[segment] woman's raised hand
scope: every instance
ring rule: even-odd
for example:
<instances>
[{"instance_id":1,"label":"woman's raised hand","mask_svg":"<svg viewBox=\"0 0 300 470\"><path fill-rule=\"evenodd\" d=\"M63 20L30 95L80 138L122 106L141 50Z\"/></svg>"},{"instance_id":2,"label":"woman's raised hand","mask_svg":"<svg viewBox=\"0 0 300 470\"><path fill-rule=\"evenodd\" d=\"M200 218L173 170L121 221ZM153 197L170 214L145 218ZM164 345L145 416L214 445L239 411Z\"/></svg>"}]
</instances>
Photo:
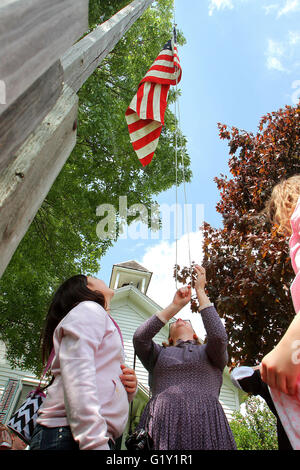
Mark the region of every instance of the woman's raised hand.
<instances>
[{"instance_id":1,"label":"woman's raised hand","mask_svg":"<svg viewBox=\"0 0 300 470\"><path fill-rule=\"evenodd\" d=\"M191 288L190 286L186 286L179 289L177 291L174 297L173 301L173 305L180 309L182 308L190 302L191 298Z\"/></svg>"},{"instance_id":2,"label":"woman's raised hand","mask_svg":"<svg viewBox=\"0 0 300 470\"><path fill-rule=\"evenodd\" d=\"M206 273L205 269L201 266L197 265L195 265L194 269L195 269L197 276L195 281L194 282L194 287L196 291L200 291L199 290L203 291L205 287L206 281Z\"/></svg>"}]
</instances>

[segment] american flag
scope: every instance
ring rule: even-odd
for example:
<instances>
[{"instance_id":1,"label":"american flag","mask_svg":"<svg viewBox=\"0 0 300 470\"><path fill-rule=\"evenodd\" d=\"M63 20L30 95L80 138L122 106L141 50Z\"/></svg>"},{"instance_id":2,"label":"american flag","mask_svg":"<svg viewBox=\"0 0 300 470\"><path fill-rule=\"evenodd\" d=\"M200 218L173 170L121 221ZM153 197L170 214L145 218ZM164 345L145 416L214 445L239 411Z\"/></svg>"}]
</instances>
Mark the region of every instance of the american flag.
<instances>
[{"instance_id":1,"label":"american flag","mask_svg":"<svg viewBox=\"0 0 300 470\"><path fill-rule=\"evenodd\" d=\"M164 116L167 104L167 98L170 85L176 85L180 81L182 72L176 46L174 40L169 40L139 84L137 93L132 100L125 114L131 141L134 149L142 165L145 166L151 162L155 152L164 122Z\"/></svg>"}]
</instances>

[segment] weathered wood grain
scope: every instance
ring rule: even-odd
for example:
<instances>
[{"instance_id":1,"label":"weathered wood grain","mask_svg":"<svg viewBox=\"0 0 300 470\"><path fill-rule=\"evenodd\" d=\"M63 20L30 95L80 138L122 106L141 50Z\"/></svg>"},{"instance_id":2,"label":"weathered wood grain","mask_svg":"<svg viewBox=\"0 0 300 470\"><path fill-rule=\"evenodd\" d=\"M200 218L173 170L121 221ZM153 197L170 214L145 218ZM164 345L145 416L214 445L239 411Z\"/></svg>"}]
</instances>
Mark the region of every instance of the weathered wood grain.
<instances>
[{"instance_id":1,"label":"weathered wood grain","mask_svg":"<svg viewBox=\"0 0 300 470\"><path fill-rule=\"evenodd\" d=\"M0 174L8 164L12 161L17 150L53 107L61 93L62 89L63 71L59 59L40 77L0 116Z\"/></svg>"},{"instance_id":2,"label":"weathered wood grain","mask_svg":"<svg viewBox=\"0 0 300 470\"><path fill-rule=\"evenodd\" d=\"M73 90L77 92L92 73L113 48L120 39L128 30L131 26L153 2L153 0L135 0L112 17L107 21L99 26L89 34L79 41L73 46L63 55L61 60L64 71L64 82L68 84Z\"/></svg>"},{"instance_id":3,"label":"weathered wood grain","mask_svg":"<svg viewBox=\"0 0 300 470\"><path fill-rule=\"evenodd\" d=\"M0 82L5 85L5 104L3 104L3 90L0 97L0 115L7 108L53 64L70 47L88 30L88 0L0 0Z\"/></svg>"},{"instance_id":4,"label":"weathered wood grain","mask_svg":"<svg viewBox=\"0 0 300 470\"><path fill-rule=\"evenodd\" d=\"M14 161L0 176L0 276L2 275L20 241L24 236L36 213L76 143L76 122L78 103L78 97L68 86L64 86L63 92L53 108L34 132L24 143L19 150Z\"/></svg>"}]
</instances>

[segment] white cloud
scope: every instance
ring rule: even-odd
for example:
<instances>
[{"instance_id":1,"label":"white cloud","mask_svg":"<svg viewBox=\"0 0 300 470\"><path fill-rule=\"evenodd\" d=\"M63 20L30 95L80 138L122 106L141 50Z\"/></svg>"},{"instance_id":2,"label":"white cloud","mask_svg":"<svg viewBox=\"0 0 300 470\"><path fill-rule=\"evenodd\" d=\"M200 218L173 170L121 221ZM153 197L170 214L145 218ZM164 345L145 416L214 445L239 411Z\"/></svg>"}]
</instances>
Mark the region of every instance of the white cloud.
<instances>
[{"instance_id":1,"label":"white cloud","mask_svg":"<svg viewBox=\"0 0 300 470\"><path fill-rule=\"evenodd\" d=\"M300 0L285 0L285 3L283 7L278 11L278 15L277 16L279 17L283 15L286 15L293 12L300 10Z\"/></svg>"},{"instance_id":2,"label":"white cloud","mask_svg":"<svg viewBox=\"0 0 300 470\"><path fill-rule=\"evenodd\" d=\"M227 8L229 9L233 9L234 5L232 0L210 0L209 3L209 15L212 16L212 15L215 10L222 10Z\"/></svg>"},{"instance_id":3,"label":"white cloud","mask_svg":"<svg viewBox=\"0 0 300 470\"><path fill-rule=\"evenodd\" d=\"M267 68L271 70L276 70L282 72L288 73L292 71L296 71L298 69L299 57L300 31L289 31L281 41L270 39L268 39L267 44L266 54L267 60Z\"/></svg>"},{"instance_id":4,"label":"white cloud","mask_svg":"<svg viewBox=\"0 0 300 470\"><path fill-rule=\"evenodd\" d=\"M300 32L298 31L289 31L289 36L288 41L291 46L293 46L297 45L300 41Z\"/></svg>"},{"instance_id":5,"label":"white cloud","mask_svg":"<svg viewBox=\"0 0 300 470\"><path fill-rule=\"evenodd\" d=\"M288 71L284 66L282 63L282 58L287 56L286 55L287 44L286 42L282 42L271 40L273 39L268 39L268 44L266 53L267 59L267 68L270 70L274 70L282 72L288 72Z\"/></svg>"},{"instance_id":6,"label":"white cloud","mask_svg":"<svg viewBox=\"0 0 300 470\"><path fill-rule=\"evenodd\" d=\"M267 4L268 5L262 5L262 9L263 9L266 15L272 14L277 14L277 18L281 17L300 10L300 0L280 0L279 2ZM248 0L209 0L208 10L211 17L215 11L218 11L228 9L232 10L240 3L247 1ZM261 0L260 1L256 3L261 3Z\"/></svg>"},{"instance_id":7,"label":"white cloud","mask_svg":"<svg viewBox=\"0 0 300 470\"><path fill-rule=\"evenodd\" d=\"M148 249L142 259L137 261L153 273L147 294L152 299L163 308L167 307L171 303L176 291L175 280L173 276L173 272L176 261L176 247L175 242L162 241ZM203 258L202 247L203 234L199 231L183 235L177 242L177 263L180 267L189 266L189 253L188 246L190 242L191 261L201 264ZM192 313L188 304L176 317L190 318L192 322L194 329L199 336L203 338L205 333L200 314ZM178 282L178 288L183 287Z\"/></svg>"},{"instance_id":8,"label":"white cloud","mask_svg":"<svg viewBox=\"0 0 300 470\"><path fill-rule=\"evenodd\" d=\"M276 56L279 57L283 55L285 50L283 43L269 39L268 42L268 54L272 56Z\"/></svg>"},{"instance_id":9,"label":"white cloud","mask_svg":"<svg viewBox=\"0 0 300 470\"><path fill-rule=\"evenodd\" d=\"M287 71L283 66L281 62L278 58L274 57L268 57L267 60L267 65L268 69L272 70L271 69L283 72L285 72Z\"/></svg>"},{"instance_id":10,"label":"white cloud","mask_svg":"<svg viewBox=\"0 0 300 470\"><path fill-rule=\"evenodd\" d=\"M271 4L269 5L265 5L262 7L265 12L266 15L270 14L276 11L278 11L279 7L279 5L277 4Z\"/></svg>"},{"instance_id":11,"label":"white cloud","mask_svg":"<svg viewBox=\"0 0 300 470\"><path fill-rule=\"evenodd\" d=\"M281 58L284 54L285 50L283 43L270 39L268 40L267 57L267 68L271 70L271 69L279 71L284 72L285 70L284 66L282 65Z\"/></svg>"},{"instance_id":12,"label":"white cloud","mask_svg":"<svg viewBox=\"0 0 300 470\"><path fill-rule=\"evenodd\" d=\"M281 0L280 4L279 2L267 5L263 5L262 7L265 12L266 15L271 14L277 14L277 18L279 18L290 13L297 12L300 8L300 0Z\"/></svg>"}]
</instances>

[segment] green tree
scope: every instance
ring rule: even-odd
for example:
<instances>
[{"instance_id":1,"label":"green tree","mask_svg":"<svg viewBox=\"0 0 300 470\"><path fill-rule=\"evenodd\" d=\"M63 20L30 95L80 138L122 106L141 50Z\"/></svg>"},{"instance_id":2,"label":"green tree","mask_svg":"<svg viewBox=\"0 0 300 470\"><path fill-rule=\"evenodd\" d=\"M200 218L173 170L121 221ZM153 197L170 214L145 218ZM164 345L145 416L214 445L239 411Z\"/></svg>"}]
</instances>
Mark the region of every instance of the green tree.
<instances>
[{"instance_id":1,"label":"green tree","mask_svg":"<svg viewBox=\"0 0 300 470\"><path fill-rule=\"evenodd\" d=\"M151 204L155 203L155 196L175 184L174 147L175 117L169 106L176 98L174 91L170 92L169 103L165 116L165 123L155 156L150 165L143 169L132 148L125 119L125 112L137 89L138 84L172 33L172 0L158 0L139 18L79 91L79 107L77 144L43 203L29 229L15 253L0 282L0 305L1 315L0 338L6 343L8 359L12 365L40 371L39 334L53 292L64 279L79 273L96 274L101 266L101 257L115 241L111 239L100 240L95 231L99 218L96 214L96 207L107 202L113 205L118 215L119 196L127 196L129 206L135 203L143 203L150 210ZM130 2L90 0L90 30L110 17ZM186 140L182 137L187 181L191 179L190 161L186 151ZM178 44L184 44L184 37L179 33ZM178 180L182 182L182 172L179 166Z\"/></svg>"},{"instance_id":2,"label":"green tree","mask_svg":"<svg viewBox=\"0 0 300 470\"><path fill-rule=\"evenodd\" d=\"M278 446L276 422L276 418L265 403L259 397L249 397L245 404L246 410L244 415L240 412L235 412L231 421L230 424L236 443L238 450L277 450Z\"/></svg>"}]
</instances>

